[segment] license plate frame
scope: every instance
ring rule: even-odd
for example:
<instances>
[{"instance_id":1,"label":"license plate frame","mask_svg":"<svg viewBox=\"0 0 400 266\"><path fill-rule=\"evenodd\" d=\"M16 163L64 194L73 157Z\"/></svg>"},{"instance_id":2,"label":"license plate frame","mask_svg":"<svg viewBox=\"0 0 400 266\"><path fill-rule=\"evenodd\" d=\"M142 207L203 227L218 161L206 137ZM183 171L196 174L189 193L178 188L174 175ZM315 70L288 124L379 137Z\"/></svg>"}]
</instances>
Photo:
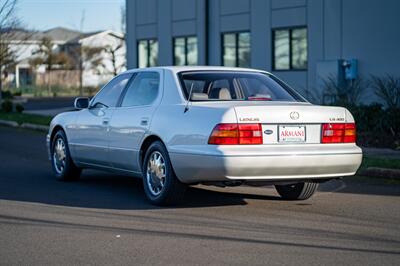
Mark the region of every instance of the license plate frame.
<instances>
[{"instance_id":1,"label":"license plate frame","mask_svg":"<svg viewBox=\"0 0 400 266\"><path fill-rule=\"evenodd\" d=\"M281 143L305 143L306 141L306 125L278 125L278 142ZM293 132L291 133L283 134L281 133L285 131L288 132ZM281 135L286 135L284 136Z\"/></svg>"}]
</instances>

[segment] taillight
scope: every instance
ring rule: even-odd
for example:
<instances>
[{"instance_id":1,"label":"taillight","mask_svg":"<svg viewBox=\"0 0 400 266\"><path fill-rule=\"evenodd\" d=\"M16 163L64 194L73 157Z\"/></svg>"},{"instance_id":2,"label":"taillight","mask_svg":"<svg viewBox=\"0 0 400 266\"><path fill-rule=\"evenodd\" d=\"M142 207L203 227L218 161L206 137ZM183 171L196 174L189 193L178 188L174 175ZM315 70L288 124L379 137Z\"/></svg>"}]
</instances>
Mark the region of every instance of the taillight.
<instances>
[{"instance_id":1,"label":"taillight","mask_svg":"<svg viewBox=\"0 0 400 266\"><path fill-rule=\"evenodd\" d=\"M322 124L322 135L321 142L324 143L355 143L356 139L356 130L355 123L328 123L326 124Z\"/></svg>"},{"instance_id":2,"label":"taillight","mask_svg":"<svg viewBox=\"0 0 400 266\"><path fill-rule=\"evenodd\" d=\"M220 124L216 125L211 134L207 143L217 145L232 145L255 144L263 144L262 133L262 128L261 124L245 124L227 123L225 124Z\"/></svg>"}]
</instances>

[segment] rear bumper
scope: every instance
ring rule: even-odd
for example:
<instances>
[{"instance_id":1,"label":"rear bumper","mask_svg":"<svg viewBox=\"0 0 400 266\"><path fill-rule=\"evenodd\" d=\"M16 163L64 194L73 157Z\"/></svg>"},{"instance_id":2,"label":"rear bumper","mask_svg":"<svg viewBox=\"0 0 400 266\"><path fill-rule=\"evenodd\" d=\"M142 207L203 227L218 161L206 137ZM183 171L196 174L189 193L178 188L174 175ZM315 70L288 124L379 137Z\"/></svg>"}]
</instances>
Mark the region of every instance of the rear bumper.
<instances>
[{"instance_id":1,"label":"rear bumper","mask_svg":"<svg viewBox=\"0 0 400 266\"><path fill-rule=\"evenodd\" d=\"M170 153L170 155L174 170L178 178L185 183L192 183L206 181L221 181L236 180L259 181L282 181L296 179L326 179L338 177L354 175L360 166L362 159L362 153L360 148L352 144L345 149L316 152L315 149L299 151L290 153L288 151L264 154L232 155L234 154L224 155L191 154L185 153Z\"/></svg>"}]
</instances>

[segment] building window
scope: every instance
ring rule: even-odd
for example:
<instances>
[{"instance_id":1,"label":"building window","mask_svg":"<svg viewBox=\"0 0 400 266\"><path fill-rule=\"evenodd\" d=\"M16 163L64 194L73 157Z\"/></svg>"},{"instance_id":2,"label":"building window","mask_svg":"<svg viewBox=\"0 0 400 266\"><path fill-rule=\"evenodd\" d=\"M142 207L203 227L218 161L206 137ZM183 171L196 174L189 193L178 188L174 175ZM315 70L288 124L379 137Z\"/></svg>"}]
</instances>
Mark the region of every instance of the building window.
<instances>
[{"instance_id":1,"label":"building window","mask_svg":"<svg viewBox=\"0 0 400 266\"><path fill-rule=\"evenodd\" d=\"M147 39L149 40L140 40L138 43L138 64L139 68L157 66L158 62L158 44L157 40L151 39Z\"/></svg>"},{"instance_id":2,"label":"building window","mask_svg":"<svg viewBox=\"0 0 400 266\"><path fill-rule=\"evenodd\" d=\"M187 65L197 65L198 63L198 52L197 37L176 37L178 38L174 38L174 65L180 66Z\"/></svg>"},{"instance_id":3,"label":"building window","mask_svg":"<svg viewBox=\"0 0 400 266\"><path fill-rule=\"evenodd\" d=\"M223 34L223 39L222 37L223 45L222 43L223 49L223 66L240 67L250 67L251 63L250 56L251 56L250 51L250 32L241 32L239 33L227 33Z\"/></svg>"},{"instance_id":4,"label":"building window","mask_svg":"<svg viewBox=\"0 0 400 266\"><path fill-rule=\"evenodd\" d=\"M303 70L307 69L307 28L294 28L292 29L281 29L273 30L273 70Z\"/></svg>"}]
</instances>

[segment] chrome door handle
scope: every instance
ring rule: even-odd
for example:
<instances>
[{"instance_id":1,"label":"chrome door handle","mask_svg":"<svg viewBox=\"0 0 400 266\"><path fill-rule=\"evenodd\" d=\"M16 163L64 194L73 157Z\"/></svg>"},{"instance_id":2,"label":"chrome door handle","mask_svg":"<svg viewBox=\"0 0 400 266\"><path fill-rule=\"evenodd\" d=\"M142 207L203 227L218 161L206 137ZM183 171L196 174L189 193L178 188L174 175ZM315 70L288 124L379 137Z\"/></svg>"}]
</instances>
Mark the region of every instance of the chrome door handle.
<instances>
[{"instance_id":1,"label":"chrome door handle","mask_svg":"<svg viewBox=\"0 0 400 266\"><path fill-rule=\"evenodd\" d=\"M148 123L148 119L146 118L142 118L140 124L144 126L146 126Z\"/></svg>"}]
</instances>

